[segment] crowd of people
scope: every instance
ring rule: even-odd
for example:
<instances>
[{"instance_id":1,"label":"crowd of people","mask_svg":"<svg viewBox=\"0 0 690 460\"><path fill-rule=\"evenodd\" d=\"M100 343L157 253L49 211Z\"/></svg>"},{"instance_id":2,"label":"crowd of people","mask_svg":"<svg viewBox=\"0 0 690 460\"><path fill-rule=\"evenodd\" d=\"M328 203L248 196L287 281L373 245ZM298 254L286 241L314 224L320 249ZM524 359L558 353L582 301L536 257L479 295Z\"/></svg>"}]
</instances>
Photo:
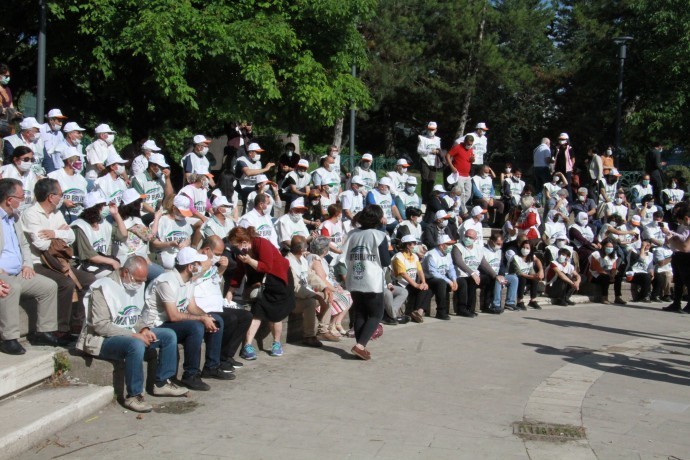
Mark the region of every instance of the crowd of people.
<instances>
[{"instance_id":1,"label":"crowd of people","mask_svg":"<svg viewBox=\"0 0 690 460\"><path fill-rule=\"evenodd\" d=\"M283 355L282 324L291 313L302 316L303 345L316 347L354 337L353 354L362 361L372 359L367 343L382 332L381 324L421 323L433 312L439 320L449 320L451 311L468 319L477 316L477 310L492 314L540 307L538 298L544 291L556 304L567 306L585 280L597 286L599 302L609 303L608 290L613 283L615 304L625 304L621 292L623 280L632 284L637 301L671 301L666 310L679 312L686 276L683 261L690 246L690 215L678 177L663 184L657 170L649 170L631 190L620 189L618 170L593 148L586 153L586 174L579 175L567 133L561 134L554 150L546 138L534 152L534 181L526 184L521 169L506 165L498 175L487 162L487 126L483 122L445 151L431 121L419 139L421 196L408 159L398 159L394 170L380 174L372 168L373 156L366 152L351 172L342 167L338 146L330 146L315 168L288 142L276 163L261 161L263 150L247 129L230 139L220 173L210 173L209 139L199 133L180 162L183 172L179 186L172 183L170 162L152 139L145 139L131 161L122 157L113 146L116 133L105 123L94 128L95 140L84 148L81 143L85 129L53 108L42 125L30 116L22 119L17 133L4 138L0 186L0 351L13 355L26 352L19 340L19 298L36 303L38 315L28 340L35 345L67 346L76 341L77 348L96 357L125 361L127 394L123 405L135 411L149 412L152 406L144 399L143 359L147 349L159 349L153 396L178 396L211 389L202 379L234 380L242 360L257 360L255 337L264 322L273 338L269 356ZM182 377L177 379L177 344L184 348ZM649 157L649 165L661 168L658 144Z\"/></svg>"}]
</instances>

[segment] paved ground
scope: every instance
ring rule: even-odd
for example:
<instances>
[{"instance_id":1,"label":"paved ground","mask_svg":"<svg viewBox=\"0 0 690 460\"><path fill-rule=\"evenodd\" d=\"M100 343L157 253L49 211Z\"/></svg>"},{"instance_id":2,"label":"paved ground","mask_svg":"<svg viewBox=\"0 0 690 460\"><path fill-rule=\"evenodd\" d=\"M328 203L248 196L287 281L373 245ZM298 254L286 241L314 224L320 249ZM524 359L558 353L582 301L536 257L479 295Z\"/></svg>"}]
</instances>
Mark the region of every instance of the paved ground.
<instances>
[{"instance_id":1,"label":"paved ground","mask_svg":"<svg viewBox=\"0 0 690 460\"><path fill-rule=\"evenodd\" d=\"M653 459L690 459L690 316L659 312L661 304L620 307L588 304L565 308L561 307L469 319L455 317L447 322L430 319L423 324L387 327L383 337L370 345L373 361L362 362L349 357L353 339L318 350L287 346L281 359L263 355L240 370L234 382L212 382L212 392L195 394L186 401L199 404L183 414L151 413L139 419L116 404L46 441L22 458L146 458L355 459L383 458L466 459ZM513 434L513 423L525 419L585 426L586 440L566 442L525 440Z\"/></svg>"}]
</instances>

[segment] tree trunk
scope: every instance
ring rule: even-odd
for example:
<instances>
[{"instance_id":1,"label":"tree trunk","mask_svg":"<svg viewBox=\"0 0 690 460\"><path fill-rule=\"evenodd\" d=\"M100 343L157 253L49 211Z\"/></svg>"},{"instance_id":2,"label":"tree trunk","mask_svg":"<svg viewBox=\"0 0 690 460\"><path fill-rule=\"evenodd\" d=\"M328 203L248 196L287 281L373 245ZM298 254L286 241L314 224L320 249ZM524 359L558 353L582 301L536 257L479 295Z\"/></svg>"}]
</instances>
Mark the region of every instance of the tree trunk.
<instances>
[{"instance_id":1,"label":"tree trunk","mask_svg":"<svg viewBox=\"0 0 690 460\"><path fill-rule=\"evenodd\" d=\"M387 157L396 158L396 150L394 141L393 122L391 118L389 109L386 107L383 114L384 116L384 121L385 129L384 134L385 156Z\"/></svg>"},{"instance_id":2,"label":"tree trunk","mask_svg":"<svg viewBox=\"0 0 690 460\"><path fill-rule=\"evenodd\" d=\"M471 52L468 62L468 68L466 82L467 82L465 96L463 101L461 115L459 124L455 138L461 137L464 133L469 114L471 99L475 90L478 71L479 71L479 54L483 40L483 35L486 19L487 6L488 2L483 0L483 4L478 31L477 41Z\"/></svg>"},{"instance_id":3,"label":"tree trunk","mask_svg":"<svg viewBox=\"0 0 690 460\"><path fill-rule=\"evenodd\" d=\"M336 146L340 149L342 145L343 140L344 118L342 115L336 122L334 128L333 140L332 144Z\"/></svg>"}]
</instances>

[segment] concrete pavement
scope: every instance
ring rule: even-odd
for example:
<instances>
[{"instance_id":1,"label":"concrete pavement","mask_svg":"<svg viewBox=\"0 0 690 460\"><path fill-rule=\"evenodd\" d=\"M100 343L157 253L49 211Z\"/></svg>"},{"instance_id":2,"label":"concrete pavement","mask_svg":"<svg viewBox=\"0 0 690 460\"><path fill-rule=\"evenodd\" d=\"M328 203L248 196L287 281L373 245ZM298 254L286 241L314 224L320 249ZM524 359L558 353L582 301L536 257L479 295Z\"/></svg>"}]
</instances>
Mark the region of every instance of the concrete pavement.
<instances>
[{"instance_id":1,"label":"concrete pavement","mask_svg":"<svg viewBox=\"0 0 690 460\"><path fill-rule=\"evenodd\" d=\"M364 363L349 356L352 338L317 350L288 345L281 359L260 354L258 361L246 363L233 382L208 381L214 389L206 393L195 393L176 407L171 399L147 397L149 401L167 407L141 417L114 404L92 417L58 433L20 458L118 458L145 455L149 458L185 458L320 459L418 458L469 459L690 458L690 391L690 316L660 312L661 304L614 306L587 304L570 307L548 307L541 311L509 312L470 319L453 317L451 321L425 320L424 324L386 327L382 338L370 344L372 360ZM547 441L513 435L513 424L525 420L585 427L586 439L564 442Z\"/></svg>"}]
</instances>

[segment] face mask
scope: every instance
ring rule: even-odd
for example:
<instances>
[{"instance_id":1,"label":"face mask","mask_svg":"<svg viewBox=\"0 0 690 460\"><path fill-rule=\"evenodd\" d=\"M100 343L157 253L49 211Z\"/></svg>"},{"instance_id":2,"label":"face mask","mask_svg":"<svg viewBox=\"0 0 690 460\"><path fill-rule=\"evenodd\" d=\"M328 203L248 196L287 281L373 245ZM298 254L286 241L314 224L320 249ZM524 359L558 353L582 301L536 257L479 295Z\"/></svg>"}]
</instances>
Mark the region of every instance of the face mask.
<instances>
[{"instance_id":1,"label":"face mask","mask_svg":"<svg viewBox=\"0 0 690 460\"><path fill-rule=\"evenodd\" d=\"M614 248L610 247L605 247L605 254L609 255L613 253Z\"/></svg>"},{"instance_id":2,"label":"face mask","mask_svg":"<svg viewBox=\"0 0 690 460\"><path fill-rule=\"evenodd\" d=\"M407 172L408 168L401 168L401 173L405 174Z\"/></svg>"},{"instance_id":3,"label":"face mask","mask_svg":"<svg viewBox=\"0 0 690 460\"><path fill-rule=\"evenodd\" d=\"M473 246L474 242L474 240L470 238L465 238L463 239L463 243L466 247L470 247Z\"/></svg>"},{"instance_id":4,"label":"face mask","mask_svg":"<svg viewBox=\"0 0 690 460\"><path fill-rule=\"evenodd\" d=\"M311 201L312 205L316 205L315 206L320 204L320 200L313 200Z\"/></svg>"},{"instance_id":5,"label":"face mask","mask_svg":"<svg viewBox=\"0 0 690 460\"><path fill-rule=\"evenodd\" d=\"M122 281L122 284L126 291L134 292L137 291L142 288L143 284L144 283L135 282L134 280L130 279L128 282Z\"/></svg>"},{"instance_id":6,"label":"face mask","mask_svg":"<svg viewBox=\"0 0 690 460\"><path fill-rule=\"evenodd\" d=\"M4 76L0 77L0 84L4 86L9 84L10 80L10 77L8 76Z\"/></svg>"},{"instance_id":7,"label":"face mask","mask_svg":"<svg viewBox=\"0 0 690 460\"><path fill-rule=\"evenodd\" d=\"M74 161L71 165L72 168L77 172L81 171L81 170L83 166L83 162L81 161Z\"/></svg>"},{"instance_id":8,"label":"face mask","mask_svg":"<svg viewBox=\"0 0 690 460\"><path fill-rule=\"evenodd\" d=\"M301 221L302 219L302 214L296 214L290 213L289 216L291 220L293 223L297 223Z\"/></svg>"},{"instance_id":9,"label":"face mask","mask_svg":"<svg viewBox=\"0 0 690 460\"><path fill-rule=\"evenodd\" d=\"M558 262L562 264L565 263L567 259L566 256L562 255L559 255L558 258Z\"/></svg>"},{"instance_id":10,"label":"face mask","mask_svg":"<svg viewBox=\"0 0 690 460\"><path fill-rule=\"evenodd\" d=\"M287 150L286 153L288 157L292 157L293 153L293 151L291 150Z\"/></svg>"},{"instance_id":11,"label":"face mask","mask_svg":"<svg viewBox=\"0 0 690 460\"><path fill-rule=\"evenodd\" d=\"M23 161L19 163L18 168L21 172L28 172L31 168L33 164L33 162L27 161Z\"/></svg>"},{"instance_id":12,"label":"face mask","mask_svg":"<svg viewBox=\"0 0 690 460\"><path fill-rule=\"evenodd\" d=\"M411 248L411 252L415 254L417 254L419 251L419 246L417 245L413 245Z\"/></svg>"},{"instance_id":13,"label":"face mask","mask_svg":"<svg viewBox=\"0 0 690 460\"><path fill-rule=\"evenodd\" d=\"M487 174L483 172L480 174L480 177L484 179L485 178L487 177Z\"/></svg>"},{"instance_id":14,"label":"face mask","mask_svg":"<svg viewBox=\"0 0 690 460\"><path fill-rule=\"evenodd\" d=\"M405 189L406 193L412 195L410 194L414 194L416 190L416 187L414 186L407 186Z\"/></svg>"},{"instance_id":15,"label":"face mask","mask_svg":"<svg viewBox=\"0 0 690 460\"><path fill-rule=\"evenodd\" d=\"M554 178L552 178L552 183L555 184L558 182L558 178L556 177Z\"/></svg>"},{"instance_id":16,"label":"face mask","mask_svg":"<svg viewBox=\"0 0 690 460\"><path fill-rule=\"evenodd\" d=\"M226 218L231 218L233 212L231 208L226 208L222 211L222 215Z\"/></svg>"},{"instance_id":17,"label":"face mask","mask_svg":"<svg viewBox=\"0 0 690 460\"><path fill-rule=\"evenodd\" d=\"M62 198L61 196L56 206L56 209L60 209L63 206L64 200L63 196Z\"/></svg>"},{"instance_id":18,"label":"face mask","mask_svg":"<svg viewBox=\"0 0 690 460\"><path fill-rule=\"evenodd\" d=\"M607 149L606 151L606 155L609 156L613 155L612 154L612 150L611 149Z\"/></svg>"},{"instance_id":19,"label":"face mask","mask_svg":"<svg viewBox=\"0 0 690 460\"><path fill-rule=\"evenodd\" d=\"M522 248L521 250L521 254L524 256L528 256L529 255L531 251L530 248Z\"/></svg>"},{"instance_id":20,"label":"face mask","mask_svg":"<svg viewBox=\"0 0 690 460\"><path fill-rule=\"evenodd\" d=\"M115 135L114 134L110 134L106 137L105 141L108 145L112 145L115 139Z\"/></svg>"},{"instance_id":21,"label":"face mask","mask_svg":"<svg viewBox=\"0 0 690 460\"><path fill-rule=\"evenodd\" d=\"M672 182L671 184L671 188L674 189L678 188L677 187L677 183L676 182Z\"/></svg>"},{"instance_id":22,"label":"face mask","mask_svg":"<svg viewBox=\"0 0 690 460\"><path fill-rule=\"evenodd\" d=\"M440 228L444 228L447 227L448 223L448 221L446 220L441 220L438 224L438 225Z\"/></svg>"},{"instance_id":23,"label":"face mask","mask_svg":"<svg viewBox=\"0 0 690 460\"><path fill-rule=\"evenodd\" d=\"M387 189L383 190L379 190L379 192L383 195L387 195L391 192Z\"/></svg>"},{"instance_id":24,"label":"face mask","mask_svg":"<svg viewBox=\"0 0 690 460\"><path fill-rule=\"evenodd\" d=\"M642 185L646 187L647 186L648 186L650 181L648 180L643 180L642 183Z\"/></svg>"},{"instance_id":25,"label":"face mask","mask_svg":"<svg viewBox=\"0 0 690 460\"><path fill-rule=\"evenodd\" d=\"M204 180L206 181L202 181L202 188L206 190L210 187L210 185L209 181L208 181Z\"/></svg>"},{"instance_id":26,"label":"face mask","mask_svg":"<svg viewBox=\"0 0 690 460\"><path fill-rule=\"evenodd\" d=\"M568 143L567 142L566 140L560 140L559 143L560 145L564 145Z\"/></svg>"},{"instance_id":27,"label":"face mask","mask_svg":"<svg viewBox=\"0 0 690 460\"><path fill-rule=\"evenodd\" d=\"M578 196L578 199L582 202L584 202L586 200L586 196L580 196L582 195Z\"/></svg>"},{"instance_id":28,"label":"face mask","mask_svg":"<svg viewBox=\"0 0 690 460\"><path fill-rule=\"evenodd\" d=\"M623 200L624 199L620 198L621 197L615 199L615 203L618 205L622 204Z\"/></svg>"},{"instance_id":29,"label":"face mask","mask_svg":"<svg viewBox=\"0 0 690 460\"><path fill-rule=\"evenodd\" d=\"M52 131L56 132L60 130L62 126L60 123L53 123L49 125Z\"/></svg>"},{"instance_id":30,"label":"face mask","mask_svg":"<svg viewBox=\"0 0 690 460\"><path fill-rule=\"evenodd\" d=\"M161 178L163 175L162 169L161 171L159 168L159 170L155 172L155 177L157 178Z\"/></svg>"},{"instance_id":31,"label":"face mask","mask_svg":"<svg viewBox=\"0 0 690 460\"><path fill-rule=\"evenodd\" d=\"M511 168L505 168L505 172L508 173L512 172L511 171Z\"/></svg>"},{"instance_id":32,"label":"face mask","mask_svg":"<svg viewBox=\"0 0 690 460\"><path fill-rule=\"evenodd\" d=\"M72 144L75 146L77 146L81 144L82 140L81 138L76 138L72 140Z\"/></svg>"},{"instance_id":33,"label":"face mask","mask_svg":"<svg viewBox=\"0 0 690 460\"><path fill-rule=\"evenodd\" d=\"M213 255L212 258L212 263L213 265L217 265L220 262L221 256L217 255Z\"/></svg>"},{"instance_id":34,"label":"face mask","mask_svg":"<svg viewBox=\"0 0 690 460\"><path fill-rule=\"evenodd\" d=\"M304 177L304 171L299 170L296 172L298 176L299 177L301 178Z\"/></svg>"},{"instance_id":35,"label":"face mask","mask_svg":"<svg viewBox=\"0 0 690 460\"><path fill-rule=\"evenodd\" d=\"M121 165L121 164L117 166L116 173L118 175L122 175L125 173L125 169L124 165Z\"/></svg>"},{"instance_id":36,"label":"face mask","mask_svg":"<svg viewBox=\"0 0 690 460\"><path fill-rule=\"evenodd\" d=\"M263 192L266 192L270 190L270 185L265 185L261 187L261 191Z\"/></svg>"},{"instance_id":37,"label":"face mask","mask_svg":"<svg viewBox=\"0 0 690 460\"><path fill-rule=\"evenodd\" d=\"M195 277L201 274L201 266L199 265L194 265L193 267L192 265L191 272L192 276Z\"/></svg>"},{"instance_id":38,"label":"face mask","mask_svg":"<svg viewBox=\"0 0 690 460\"><path fill-rule=\"evenodd\" d=\"M648 202L647 204L647 208L650 209L654 207L654 203L652 202Z\"/></svg>"},{"instance_id":39,"label":"face mask","mask_svg":"<svg viewBox=\"0 0 690 460\"><path fill-rule=\"evenodd\" d=\"M578 225L583 226L587 225L588 221L588 219L581 220L579 219L578 218L577 223Z\"/></svg>"},{"instance_id":40,"label":"face mask","mask_svg":"<svg viewBox=\"0 0 690 460\"><path fill-rule=\"evenodd\" d=\"M447 255L451 253L452 248L450 247L446 247L443 252L445 256L446 255Z\"/></svg>"},{"instance_id":41,"label":"face mask","mask_svg":"<svg viewBox=\"0 0 690 460\"><path fill-rule=\"evenodd\" d=\"M369 162L365 162L363 163L362 164L362 169L365 169L363 170L368 171L370 169L371 163Z\"/></svg>"},{"instance_id":42,"label":"face mask","mask_svg":"<svg viewBox=\"0 0 690 460\"><path fill-rule=\"evenodd\" d=\"M563 248L565 245L565 241L560 240L556 242L556 247L559 249Z\"/></svg>"},{"instance_id":43,"label":"face mask","mask_svg":"<svg viewBox=\"0 0 690 460\"><path fill-rule=\"evenodd\" d=\"M197 154L200 156L204 156L208 153L209 149L208 147L203 147L201 151Z\"/></svg>"}]
</instances>

